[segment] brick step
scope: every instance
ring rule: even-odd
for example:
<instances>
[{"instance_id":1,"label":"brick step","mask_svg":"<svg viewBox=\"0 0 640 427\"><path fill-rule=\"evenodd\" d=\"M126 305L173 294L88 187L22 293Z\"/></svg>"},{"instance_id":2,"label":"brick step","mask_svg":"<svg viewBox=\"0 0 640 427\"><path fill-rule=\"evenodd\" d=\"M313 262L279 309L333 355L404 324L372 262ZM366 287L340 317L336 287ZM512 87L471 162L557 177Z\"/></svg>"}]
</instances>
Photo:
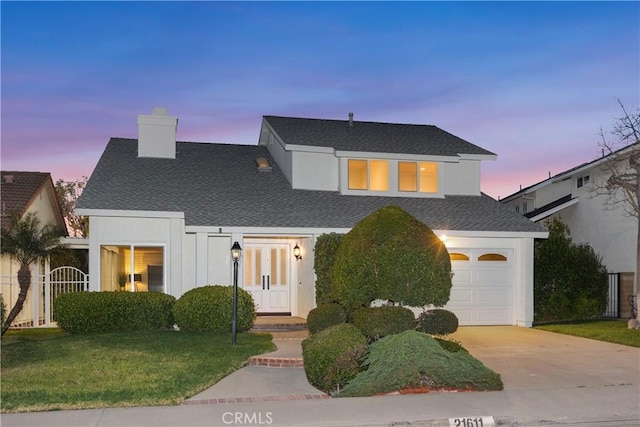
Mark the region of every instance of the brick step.
<instances>
[{"instance_id":1,"label":"brick step","mask_svg":"<svg viewBox=\"0 0 640 427\"><path fill-rule=\"evenodd\" d=\"M254 356L249 359L249 365L276 368L302 368L304 367L302 358L290 358L278 357L258 356Z\"/></svg>"},{"instance_id":2,"label":"brick step","mask_svg":"<svg viewBox=\"0 0 640 427\"><path fill-rule=\"evenodd\" d=\"M307 330L307 323L280 323L266 324L268 323L260 324L256 323L251 330L261 332L277 332L296 331Z\"/></svg>"}]
</instances>

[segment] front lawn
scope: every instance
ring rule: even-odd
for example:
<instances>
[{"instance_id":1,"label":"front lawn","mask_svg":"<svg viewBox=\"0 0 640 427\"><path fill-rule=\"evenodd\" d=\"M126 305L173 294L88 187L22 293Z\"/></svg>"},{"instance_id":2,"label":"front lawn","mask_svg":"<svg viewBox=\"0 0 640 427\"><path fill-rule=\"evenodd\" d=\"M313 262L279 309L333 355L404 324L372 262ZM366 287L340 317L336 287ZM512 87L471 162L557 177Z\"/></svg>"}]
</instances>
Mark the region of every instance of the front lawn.
<instances>
[{"instance_id":1,"label":"front lawn","mask_svg":"<svg viewBox=\"0 0 640 427\"><path fill-rule=\"evenodd\" d=\"M2 412L16 412L125 406L171 405L180 403L185 399L202 391L245 364L250 356L271 351L275 348L268 334L243 333L238 335L237 346L230 346L230 336L209 333L162 331L70 335L58 329L8 331L2 339L1 366L1 401L0 408Z\"/></svg>"},{"instance_id":2,"label":"front lawn","mask_svg":"<svg viewBox=\"0 0 640 427\"><path fill-rule=\"evenodd\" d=\"M630 330L627 325L627 321L617 320L591 320L589 321L578 321L552 324L536 325L535 328L548 331L587 338L614 343L637 347L640 347L640 330Z\"/></svg>"}]
</instances>

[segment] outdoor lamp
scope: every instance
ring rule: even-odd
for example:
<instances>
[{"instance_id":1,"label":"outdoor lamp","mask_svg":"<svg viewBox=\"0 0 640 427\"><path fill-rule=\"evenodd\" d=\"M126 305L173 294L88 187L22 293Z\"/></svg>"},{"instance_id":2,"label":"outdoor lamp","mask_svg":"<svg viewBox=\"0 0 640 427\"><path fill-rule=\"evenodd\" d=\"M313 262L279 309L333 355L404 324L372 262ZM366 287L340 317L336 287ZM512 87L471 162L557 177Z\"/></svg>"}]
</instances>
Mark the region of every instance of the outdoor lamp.
<instances>
[{"instance_id":1,"label":"outdoor lamp","mask_svg":"<svg viewBox=\"0 0 640 427\"><path fill-rule=\"evenodd\" d=\"M302 259L301 251L301 248L296 244L293 249L293 254L297 261Z\"/></svg>"},{"instance_id":2,"label":"outdoor lamp","mask_svg":"<svg viewBox=\"0 0 640 427\"><path fill-rule=\"evenodd\" d=\"M233 275L233 304L232 327L232 345L235 346L236 344L237 326L237 311L238 289L238 263L241 253L242 249L237 241L235 241L231 249L231 253L233 261L234 266Z\"/></svg>"}]
</instances>

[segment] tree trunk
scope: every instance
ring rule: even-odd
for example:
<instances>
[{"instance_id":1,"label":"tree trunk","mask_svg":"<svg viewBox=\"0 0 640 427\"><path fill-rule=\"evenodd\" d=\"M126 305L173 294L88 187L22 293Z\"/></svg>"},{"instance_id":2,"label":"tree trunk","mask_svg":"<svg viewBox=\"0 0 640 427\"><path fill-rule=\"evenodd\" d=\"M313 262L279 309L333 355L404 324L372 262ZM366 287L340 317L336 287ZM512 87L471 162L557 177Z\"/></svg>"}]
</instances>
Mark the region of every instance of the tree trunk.
<instances>
[{"instance_id":1,"label":"tree trunk","mask_svg":"<svg viewBox=\"0 0 640 427\"><path fill-rule=\"evenodd\" d=\"M2 327L1 335L4 335L11 325L14 320L22 310L31 282L31 273L29 265L21 265L21 266L18 272L18 280L20 291L16 303L7 317L5 323Z\"/></svg>"}]
</instances>

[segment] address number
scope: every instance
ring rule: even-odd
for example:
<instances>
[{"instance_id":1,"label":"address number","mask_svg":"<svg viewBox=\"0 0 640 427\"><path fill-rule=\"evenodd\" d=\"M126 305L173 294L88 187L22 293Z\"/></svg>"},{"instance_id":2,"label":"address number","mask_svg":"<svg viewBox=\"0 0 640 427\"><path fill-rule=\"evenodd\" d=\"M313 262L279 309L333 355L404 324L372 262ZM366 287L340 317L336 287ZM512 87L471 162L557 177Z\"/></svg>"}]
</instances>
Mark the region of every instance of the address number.
<instances>
[{"instance_id":1,"label":"address number","mask_svg":"<svg viewBox=\"0 0 640 427\"><path fill-rule=\"evenodd\" d=\"M480 417L471 417L449 418L449 427L495 427L495 422L492 416L484 416Z\"/></svg>"}]
</instances>

